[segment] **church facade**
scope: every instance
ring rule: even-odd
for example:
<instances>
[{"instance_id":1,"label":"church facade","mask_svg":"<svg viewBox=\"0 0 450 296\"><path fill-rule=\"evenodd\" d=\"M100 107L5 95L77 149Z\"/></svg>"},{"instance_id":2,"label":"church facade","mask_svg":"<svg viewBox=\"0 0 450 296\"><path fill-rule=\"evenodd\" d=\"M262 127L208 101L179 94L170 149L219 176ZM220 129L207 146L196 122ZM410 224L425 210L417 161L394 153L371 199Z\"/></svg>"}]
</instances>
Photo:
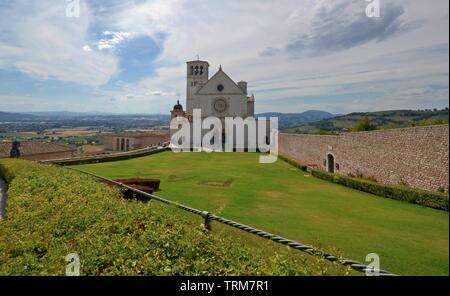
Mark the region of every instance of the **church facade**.
<instances>
[{"instance_id":1,"label":"church facade","mask_svg":"<svg viewBox=\"0 0 450 296\"><path fill-rule=\"evenodd\" d=\"M254 106L255 100L254 95L248 96L247 89L247 82L243 81L236 83L220 68L210 79L209 74L209 63L205 61L196 60L187 62L187 75L186 80L187 84L186 93L186 110L184 110L179 102L174 107L171 113L173 118L179 116L183 116L191 120L194 109L200 109L202 113L202 118L213 116L223 119L226 117L240 117L245 118L254 116Z\"/></svg>"},{"instance_id":2,"label":"church facade","mask_svg":"<svg viewBox=\"0 0 450 296\"><path fill-rule=\"evenodd\" d=\"M222 124L222 131L215 131L211 143L219 143L220 138L223 145L226 140L225 125L225 118L241 118L244 120L248 118L254 118L255 102L255 98L253 94L249 97L247 89L247 81L234 82L223 70L221 65L215 74L209 77L209 63L206 61L196 60L187 62L186 89L186 110L178 101L171 112L171 118L184 117L190 122L195 122L194 117L194 110L201 110L201 120L210 117L218 118ZM256 149L256 144L248 140L249 131L247 125L244 132L245 136L241 143L237 138L237 134L228 140L233 142L234 149ZM197 148L192 139L194 135L191 125L191 148ZM202 129L201 134L202 137L209 132ZM264 129L265 134L268 130L267 123ZM178 130L171 130L172 135ZM259 131L255 130L256 134ZM240 144L237 146L238 141Z\"/></svg>"}]
</instances>

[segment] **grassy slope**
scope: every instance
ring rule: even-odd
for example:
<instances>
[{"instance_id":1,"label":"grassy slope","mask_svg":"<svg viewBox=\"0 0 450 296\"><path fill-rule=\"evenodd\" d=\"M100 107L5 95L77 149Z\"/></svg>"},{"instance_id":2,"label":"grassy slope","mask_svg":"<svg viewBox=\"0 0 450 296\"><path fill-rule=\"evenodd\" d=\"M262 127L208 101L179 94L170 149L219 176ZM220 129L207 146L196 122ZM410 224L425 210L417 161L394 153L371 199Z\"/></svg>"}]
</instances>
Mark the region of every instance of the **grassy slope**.
<instances>
[{"instance_id":1,"label":"grassy slope","mask_svg":"<svg viewBox=\"0 0 450 296\"><path fill-rule=\"evenodd\" d=\"M368 112L364 113L353 113L328 119L326 119L313 123L301 125L283 130L283 132L292 133L319 133L320 131L333 132L339 132L349 130L361 120L367 116L371 122L376 125L378 129L409 127L416 125L428 125L432 124L437 120L442 120L447 123L449 118L449 110L439 110L435 111L431 110L426 111L408 110L393 110L391 111Z\"/></svg>"},{"instance_id":2,"label":"grassy slope","mask_svg":"<svg viewBox=\"0 0 450 296\"><path fill-rule=\"evenodd\" d=\"M121 197L119 191L94 181L91 177L66 169L42 165L26 161L5 159L0 161L0 176L6 179L9 184L7 208L7 218L0 222L0 275L64 275L66 263L64 259L67 254L75 252L79 254L81 262L81 274L86 275L282 275L298 275L347 274L348 270L342 267L294 250L290 250L263 239L250 239L251 244L245 243L250 235L217 227L212 234L202 229L200 218L169 206L154 202L127 201Z\"/></svg>"},{"instance_id":3,"label":"grassy slope","mask_svg":"<svg viewBox=\"0 0 450 296\"><path fill-rule=\"evenodd\" d=\"M258 164L257 154L241 153L217 153L213 154L199 153L180 153L165 152L156 155L124 161L78 166L77 168L113 178L132 177L153 177L162 179L160 195L205 210L306 243L331 250L335 245L345 256L364 262L366 254L374 252L381 256L381 267L390 271L405 275L438 275L448 274L449 229L448 213L398 201L374 196L311 177L282 161L272 164ZM232 182L228 187L226 181Z\"/></svg>"}]
</instances>

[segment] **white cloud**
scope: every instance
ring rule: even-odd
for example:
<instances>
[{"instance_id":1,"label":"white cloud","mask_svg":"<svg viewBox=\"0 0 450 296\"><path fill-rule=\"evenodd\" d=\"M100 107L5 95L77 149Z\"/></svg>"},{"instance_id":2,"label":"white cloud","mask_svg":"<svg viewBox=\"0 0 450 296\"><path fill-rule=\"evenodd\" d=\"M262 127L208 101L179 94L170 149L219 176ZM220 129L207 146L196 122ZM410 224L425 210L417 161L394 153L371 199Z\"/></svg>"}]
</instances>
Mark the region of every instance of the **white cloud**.
<instances>
[{"instance_id":1,"label":"white cloud","mask_svg":"<svg viewBox=\"0 0 450 296\"><path fill-rule=\"evenodd\" d=\"M102 7L100 15L89 12L95 7L83 7L80 19L65 19L63 5L54 5L55 1L36 1L29 10L29 1L18 0L15 11L0 11L0 27L7 28L9 43L0 38L0 68L16 69L42 79L53 78L97 86L104 84L117 70L117 58L113 49L126 40L138 35L149 35L156 41L162 50L155 62L156 74L133 84L121 84L107 88L101 87L92 96L100 102L111 102L104 108L115 108L119 111L169 112L179 94L183 99L185 90L185 61L195 58L197 54L211 63L211 75L221 66L235 80L247 80L250 93L255 91L257 111L303 111L307 108L322 109L333 112L349 112L364 109L412 108L448 104L448 92L441 90L448 87L448 0L436 0L432 5L426 1L400 0L383 0L383 6L394 3L403 10L395 10L389 23L375 27L388 34L391 25L413 24L412 29L399 31L385 39L373 33L369 39L357 34L359 30L352 19L364 23L365 32L373 32L366 20L357 17L363 0L351 0L359 4L336 12L343 0L332 1L296 0L264 1L257 0L231 1L142 0L138 1L120 1L120 4ZM317 49L320 55L309 55L285 50L286 46L302 40L303 35L308 37L309 48ZM90 29L100 24L102 40L92 40ZM307 101L307 97L322 97L342 95L342 99L335 98L312 103ZM321 35L320 24L331 30L334 23L340 30L334 34ZM287 106L278 103L293 97L299 97ZM328 7L326 19L317 12ZM361 98L344 98L359 93ZM133 104L129 104L127 95L133 96ZM88 43L91 51L81 50ZM333 36L339 36L338 40L333 43ZM17 26L9 26L17 19ZM317 20L330 22L317 24ZM327 50L320 50L320 46L325 46ZM423 95L419 90L427 90Z\"/></svg>"},{"instance_id":2,"label":"white cloud","mask_svg":"<svg viewBox=\"0 0 450 296\"><path fill-rule=\"evenodd\" d=\"M156 90L158 91L152 91L146 92L146 95L153 96L180 96L180 94L179 93L171 92L167 92Z\"/></svg>"},{"instance_id":3,"label":"white cloud","mask_svg":"<svg viewBox=\"0 0 450 296\"><path fill-rule=\"evenodd\" d=\"M403 95L410 96L423 95L431 92L433 91L429 88L413 88L411 89L407 89L401 92Z\"/></svg>"},{"instance_id":4,"label":"white cloud","mask_svg":"<svg viewBox=\"0 0 450 296\"><path fill-rule=\"evenodd\" d=\"M10 5L0 8L0 26L2 30L0 37L0 68L19 71L38 79L54 79L73 82L86 85L98 86L106 83L117 70L117 60L115 56L107 53L89 52L86 46L89 42L89 29L93 19L87 6L82 4L80 18L67 18L65 12L67 2L46 0L38 1L27 1L19 0Z\"/></svg>"},{"instance_id":5,"label":"white cloud","mask_svg":"<svg viewBox=\"0 0 450 296\"><path fill-rule=\"evenodd\" d=\"M364 19L354 18L359 22L364 22L367 31L373 33L371 38L358 37L350 20L344 18L349 10L352 16L359 15L346 4L346 13L333 13L329 8L328 15L336 19L327 19L329 23L343 24L342 28L352 30L349 36L345 31L340 32L338 44L333 45L332 35L321 39L316 23L314 44L323 43L330 44L337 48L344 48L348 37L352 41L346 50L335 50L319 56L294 56L283 49L300 35L312 33L315 12L333 4L336 10L343 1L291 1L273 2L249 1L241 2L212 0L207 2L175 1L144 1L139 5L130 7L110 16L119 29L153 36L163 32L166 37L162 51L157 61L161 66L154 77L140 83L151 89L166 87L164 91L185 94L185 62L200 53L200 58L210 61L212 75L220 63L235 81L243 79L249 81L249 91L256 93L256 111L274 111L282 107L273 101L298 96L298 102L291 110L300 111L309 104L302 104L302 96L333 96L337 94L374 93L386 87L408 90L410 84L442 83L442 77L448 76L448 67L440 54L426 54L426 47L448 45L448 15L444 8L449 4L444 0L433 6L415 1L383 1L383 7L388 7L389 16L400 29L406 24L417 24L409 30L400 30L398 34L391 34L390 27L379 24L374 28L390 35L389 39L377 36ZM362 107L346 105L335 99L322 104L331 111L336 112L354 111ZM379 110L389 106L386 102L389 98L379 94L378 106L370 104L371 108ZM403 107L416 108L417 100L403 101ZM353 8L358 9L365 6L358 3Z\"/></svg>"},{"instance_id":6,"label":"white cloud","mask_svg":"<svg viewBox=\"0 0 450 296\"><path fill-rule=\"evenodd\" d=\"M92 51L91 47L89 45L85 45L85 47L84 45L82 49L87 52L88 52Z\"/></svg>"},{"instance_id":7,"label":"white cloud","mask_svg":"<svg viewBox=\"0 0 450 296\"><path fill-rule=\"evenodd\" d=\"M105 37L97 42L97 46L98 50L110 49L114 48L124 41L133 37L134 35L133 33L129 32L116 32L106 31L102 33L104 34L102 35Z\"/></svg>"}]
</instances>

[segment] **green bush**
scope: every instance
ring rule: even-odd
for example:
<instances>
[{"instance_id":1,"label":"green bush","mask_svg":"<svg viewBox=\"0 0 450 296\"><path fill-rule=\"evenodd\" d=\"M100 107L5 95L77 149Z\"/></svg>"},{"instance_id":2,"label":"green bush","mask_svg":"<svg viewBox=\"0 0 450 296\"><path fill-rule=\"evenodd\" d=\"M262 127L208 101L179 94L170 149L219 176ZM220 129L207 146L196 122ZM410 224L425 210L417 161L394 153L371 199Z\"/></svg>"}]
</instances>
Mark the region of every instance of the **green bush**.
<instances>
[{"instance_id":1,"label":"green bush","mask_svg":"<svg viewBox=\"0 0 450 296\"><path fill-rule=\"evenodd\" d=\"M427 191L411 188L382 184L363 179L329 173L321 170L312 170L311 174L316 177L362 191L389 198L413 203L432 208L449 211L449 200L448 195L440 192L435 192Z\"/></svg>"},{"instance_id":2,"label":"green bush","mask_svg":"<svg viewBox=\"0 0 450 296\"><path fill-rule=\"evenodd\" d=\"M213 232L205 231L201 225L202 218L156 201L144 202L123 199L118 189L104 185L88 176L68 169L21 160L5 159L0 161L0 175L9 184L6 219L0 221L0 275L64 275L66 266L65 255L76 252L80 257L81 275L299 275L348 274L348 270L318 258L293 250L287 251L285 247L262 239L257 243L258 247L246 243L237 237L244 235L232 229L227 232L214 231L219 225L213 223Z\"/></svg>"},{"instance_id":3,"label":"green bush","mask_svg":"<svg viewBox=\"0 0 450 296\"><path fill-rule=\"evenodd\" d=\"M364 117L364 118L360 120L357 124L352 127L352 131L357 132L365 131L369 131L376 130L377 129L376 125L371 122L368 117Z\"/></svg>"},{"instance_id":4,"label":"green bush","mask_svg":"<svg viewBox=\"0 0 450 296\"><path fill-rule=\"evenodd\" d=\"M147 156L166 151L170 150L170 148L163 148L149 151L130 153L123 155L105 155L93 157L89 157L78 159L59 160L53 161L48 161L51 163L64 166L67 165L78 165L85 164L98 163L116 161L125 160L134 158Z\"/></svg>"},{"instance_id":5,"label":"green bush","mask_svg":"<svg viewBox=\"0 0 450 296\"><path fill-rule=\"evenodd\" d=\"M301 170L306 172L307 170L307 166L303 164L302 164L297 161L281 155L278 155L278 158L284 161Z\"/></svg>"}]
</instances>

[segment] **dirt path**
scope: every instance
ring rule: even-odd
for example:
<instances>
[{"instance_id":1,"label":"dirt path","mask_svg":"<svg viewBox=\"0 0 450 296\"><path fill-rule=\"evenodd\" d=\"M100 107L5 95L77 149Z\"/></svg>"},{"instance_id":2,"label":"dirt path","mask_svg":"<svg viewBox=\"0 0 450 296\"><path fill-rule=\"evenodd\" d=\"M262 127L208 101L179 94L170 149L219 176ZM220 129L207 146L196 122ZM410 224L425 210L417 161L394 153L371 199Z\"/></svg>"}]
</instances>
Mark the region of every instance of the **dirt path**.
<instances>
[{"instance_id":1,"label":"dirt path","mask_svg":"<svg viewBox=\"0 0 450 296\"><path fill-rule=\"evenodd\" d=\"M2 219L5 217L6 209L6 198L7 186L5 182L0 177L0 219Z\"/></svg>"}]
</instances>

